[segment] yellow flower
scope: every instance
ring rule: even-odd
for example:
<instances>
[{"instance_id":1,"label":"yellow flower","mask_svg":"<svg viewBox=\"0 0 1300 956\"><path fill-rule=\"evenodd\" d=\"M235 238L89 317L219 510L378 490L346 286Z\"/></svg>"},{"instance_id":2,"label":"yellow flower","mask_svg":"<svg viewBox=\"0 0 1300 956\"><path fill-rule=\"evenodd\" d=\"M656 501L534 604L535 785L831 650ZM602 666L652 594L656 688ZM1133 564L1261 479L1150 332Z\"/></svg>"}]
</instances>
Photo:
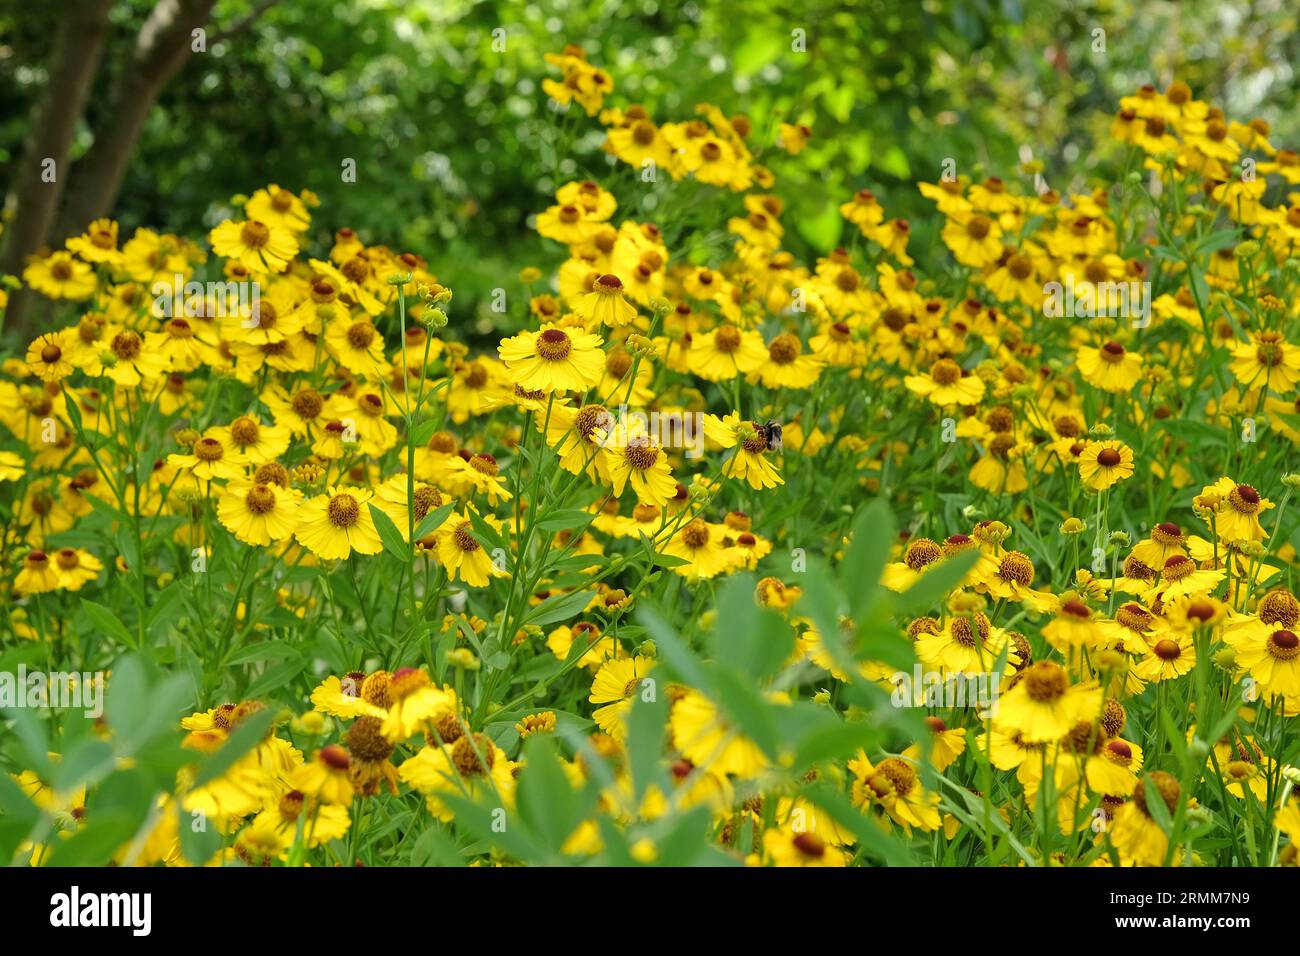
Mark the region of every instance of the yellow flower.
<instances>
[{"instance_id":1,"label":"yellow flower","mask_svg":"<svg viewBox=\"0 0 1300 956\"><path fill-rule=\"evenodd\" d=\"M768 359L754 373L766 388L806 389L817 380L824 366L823 362L814 356L803 354L803 346L798 337L790 332L778 335L768 344Z\"/></svg>"},{"instance_id":2,"label":"yellow flower","mask_svg":"<svg viewBox=\"0 0 1300 956\"><path fill-rule=\"evenodd\" d=\"M692 689L673 704L670 725L675 745L696 767L703 767L718 774L733 774L740 777L753 777L768 765L767 758L755 743L742 735L711 700L699 691Z\"/></svg>"},{"instance_id":3,"label":"yellow flower","mask_svg":"<svg viewBox=\"0 0 1300 956\"><path fill-rule=\"evenodd\" d=\"M400 779L425 795L428 810L442 822L454 820L455 813L437 797L441 794L455 794L472 800L477 795L485 792L493 794L508 807L512 806L515 787L514 766L503 750L484 734L463 734L439 746L425 746L398 768Z\"/></svg>"},{"instance_id":4,"label":"yellow flower","mask_svg":"<svg viewBox=\"0 0 1300 956\"><path fill-rule=\"evenodd\" d=\"M1276 331L1255 332L1251 342L1239 345L1233 350L1232 373L1245 388L1263 387L1278 392L1290 392L1300 380L1300 348L1289 343Z\"/></svg>"},{"instance_id":5,"label":"yellow flower","mask_svg":"<svg viewBox=\"0 0 1300 956\"><path fill-rule=\"evenodd\" d=\"M1202 496L1212 494L1219 500L1213 518L1215 532L1220 541L1238 544L1265 539L1266 534L1260 522L1260 514L1274 507L1273 502L1261 496L1253 486L1235 483L1231 478L1225 477L1202 490Z\"/></svg>"},{"instance_id":6,"label":"yellow flower","mask_svg":"<svg viewBox=\"0 0 1300 956\"><path fill-rule=\"evenodd\" d=\"M711 381L728 381L740 374L748 374L756 371L766 363L768 356L761 334L754 330L742 330L733 325L725 324L710 332L692 336L687 360L690 371L694 374Z\"/></svg>"},{"instance_id":7,"label":"yellow flower","mask_svg":"<svg viewBox=\"0 0 1300 956\"><path fill-rule=\"evenodd\" d=\"M384 548L367 506L372 496L370 490L350 487L333 487L326 493L300 503L298 511L298 525L294 532L296 540L318 557L329 560L347 558L354 552L367 555L378 553Z\"/></svg>"},{"instance_id":8,"label":"yellow flower","mask_svg":"<svg viewBox=\"0 0 1300 956\"><path fill-rule=\"evenodd\" d=\"M312 761L297 768L290 779L291 786L304 794L326 804L347 805L352 802L354 792L348 773L351 763L350 756L342 746L333 744L320 749Z\"/></svg>"},{"instance_id":9,"label":"yellow flower","mask_svg":"<svg viewBox=\"0 0 1300 956\"><path fill-rule=\"evenodd\" d=\"M67 299L77 301L89 298L95 291L97 283L93 270L89 265L75 258L66 252L56 252L46 257L34 261L23 271L23 279L27 285L51 299Z\"/></svg>"},{"instance_id":10,"label":"yellow flower","mask_svg":"<svg viewBox=\"0 0 1300 956\"><path fill-rule=\"evenodd\" d=\"M1134 470L1133 463L1134 457L1132 449L1122 442L1114 440L1100 442L1094 441L1088 443L1078 458L1080 476L1084 485L1095 491L1105 490L1120 481L1132 476Z\"/></svg>"},{"instance_id":11,"label":"yellow flower","mask_svg":"<svg viewBox=\"0 0 1300 956\"><path fill-rule=\"evenodd\" d=\"M503 576L509 573L497 566L474 535L472 521L466 516L454 515L443 524L437 535L437 558L446 570L449 580L459 579L471 587L485 587L493 576ZM498 531L502 524L490 514L482 519Z\"/></svg>"},{"instance_id":12,"label":"yellow flower","mask_svg":"<svg viewBox=\"0 0 1300 956\"><path fill-rule=\"evenodd\" d=\"M549 238L571 246L578 245L590 238L601 228L601 221L592 217L582 208L575 204L554 205L537 216L536 228L543 237Z\"/></svg>"},{"instance_id":13,"label":"yellow flower","mask_svg":"<svg viewBox=\"0 0 1300 956\"><path fill-rule=\"evenodd\" d=\"M458 456L448 459L446 477L448 485L455 494L466 496L476 494L485 494L490 505L494 506L502 501L509 500L513 497L500 475L500 470L495 458L491 455L484 453L476 453L466 460Z\"/></svg>"},{"instance_id":14,"label":"yellow flower","mask_svg":"<svg viewBox=\"0 0 1300 956\"><path fill-rule=\"evenodd\" d=\"M663 506L676 495L677 485L658 439L645 433L641 427L632 428L626 423L619 423L608 433L598 429L598 440L605 452L605 460L614 494L619 497L629 484L640 503Z\"/></svg>"},{"instance_id":15,"label":"yellow flower","mask_svg":"<svg viewBox=\"0 0 1300 956\"><path fill-rule=\"evenodd\" d=\"M626 719L633 705L632 698L649 692L653 695L653 681L646 685L646 678L655 665L654 659L638 656L630 658L607 660L595 674L589 698L590 703L601 705L593 713L593 719L601 730L620 740L626 736Z\"/></svg>"},{"instance_id":16,"label":"yellow flower","mask_svg":"<svg viewBox=\"0 0 1300 956\"><path fill-rule=\"evenodd\" d=\"M335 359L345 368L357 375L375 377L382 375L387 369L383 351L383 338L369 319L364 318L353 321L332 322L325 334L325 341Z\"/></svg>"},{"instance_id":17,"label":"yellow flower","mask_svg":"<svg viewBox=\"0 0 1300 956\"><path fill-rule=\"evenodd\" d=\"M1293 630L1279 628L1263 628L1251 631L1234 644L1237 664L1247 670L1265 692L1290 697L1300 697L1300 639Z\"/></svg>"},{"instance_id":18,"label":"yellow flower","mask_svg":"<svg viewBox=\"0 0 1300 956\"><path fill-rule=\"evenodd\" d=\"M41 335L31 342L26 353L26 362L28 367L37 377L46 382L58 382L68 377L74 370L68 356L69 346L66 333L61 331Z\"/></svg>"},{"instance_id":19,"label":"yellow flower","mask_svg":"<svg viewBox=\"0 0 1300 956\"><path fill-rule=\"evenodd\" d=\"M288 538L294 533L297 523L297 498L294 493L271 482L264 483L241 480L228 483L218 500L217 513L220 521L237 539L251 545L263 546Z\"/></svg>"},{"instance_id":20,"label":"yellow flower","mask_svg":"<svg viewBox=\"0 0 1300 956\"><path fill-rule=\"evenodd\" d=\"M1179 783L1170 773L1156 770L1137 781L1132 799L1125 802L1116 812L1108 835L1125 865L1154 866L1163 865L1168 851L1168 837L1149 809L1146 785L1149 781L1172 819L1175 815L1182 795Z\"/></svg>"},{"instance_id":21,"label":"yellow flower","mask_svg":"<svg viewBox=\"0 0 1300 956\"><path fill-rule=\"evenodd\" d=\"M938 406L965 405L979 404L985 393L985 383L977 376L970 375L952 359L943 358L936 361L926 375L906 375L904 382L907 388Z\"/></svg>"},{"instance_id":22,"label":"yellow flower","mask_svg":"<svg viewBox=\"0 0 1300 956\"><path fill-rule=\"evenodd\" d=\"M1128 393L1140 378L1142 373L1142 357L1129 352L1117 342L1109 341L1100 348L1082 347L1077 352L1076 359L1078 368L1085 381L1105 391L1115 393Z\"/></svg>"},{"instance_id":23,"label":"yellow flower","mask_svg":"<svg viewBox=\"0 0 1300 956\"><path fill-rule=\"evenodd\" d=\"M612 327L621 327L634 321L637 316L637 309L625 299L623 282L615 275L607 273L597 276L592 284L590 292L580 298L575 308L575 313L581 318L593 325L606 325Z\"/></svg>"},{"instance_id":24,"label":"yellow flower","mask_svg":"<svg viewBox=\"0 0 1300 956\"><path fill-rule=\"evenodd\" d=\"M268 226L282 228L294 233L306 232L310 226L311 217L303 200L293 193L274 184L254 192L245 206L245 211L251 220L263 222Z\"/></svg>"},{"instance_id":25,"label":"yellow flower","mask_svg":"<svg viewBox=\"0 0 1300 956\"><path fill-rule=\"evenodd\" d=\"M1156 682L1178 678L1190 672L1196 665L1197 655L1192 635L1170 631L1151 639L1149 652L1134 666L1134 672L1141 680Z\"/></svg>"},{"instance_id":26,"label":"yellow flower","mask_svg":"<svg viewBox=\"0 0 1300 956\"><path fill-rule=\"evenodd\" d=\"M585 391L600 381L604 371L605 356L601 349L602 340L594 334L547 324L538 332L524 332L501 341L497 351L509 372L511 381L525 389L549 392L564 391Z\"/></svg>"},{"instance_id":27,"label":"yellow flower","mask_svg":"<svg viewBox=\"0 0 1300 956\"><path fill-rule=\"evenodd\" d=\"M59 574L47 553L41 550L32 550L26 556L14 582L14 590L20 594L39 594L49 592L64 587Z\"/></svg>"},{"instance_id":28,"label":"yellow flower","mask_svg":"<svg viewBox=\"0 0 1300 956\"><path fill-rule=\"evenodd\" d=\"M733 412L722 418L712 415L704 415L704 431L707 438L725 449L732 448L736 449L723 466L723 476L736 478L747 482L754 489L772 488L785 483L774 465L763 456L770 448L768 433L760 429L755 423L741 421L739 413Z\"/></svg>"},{"instance_id":29,"label":"yellow flower","mask_svg":"<svg viewBox=\"0 0 1300 956\"><path fill-rule=\"evenodd\" d=\"M71 591L77 591L85 584L95 580L103 568L102 562L85 549L66 547L54 553L54 568L61 587Z\"/></svg>"},{"instance_id":30,"label":"yellow flower","mask_svg":"<svg viewBox=\"0 0 1300 956\"><path fill-rule=\"evenodd\" d=\"M936 831L941 825L938 794L926 791L922 785L915 758L919 751L914 745L903 756L886 758L874 765L862 751L847 764L854 777L851 791L854 804L864 808L879 808L908 834L915 828L925 831Z\"/></svg>"},{"instance_id":31,"label":"yellow flower","mask_svg":"<svg viewBox=\"0 0 1300 956\"><path fill-rule=\"evenodd\" d=\"M147 349L138 333L125 329L114 334L106 351L97 356L84 360L82 367L91 374L106 374L121 386L132 387L158 378L165 374L167 358L162 353Z\"/></svg>"},{"instance_id":32,"label":"yellow flower","mask_svg":"<svg viewBox=\"0 0 1300 956\"><path fill-rule=\"evenodd\" d=\"M779 124L778 133L778 144L791 156L797 155L803 151L811 137L812 131L808 126L785 123Z\"/></svg>"},{"instance_id":33,"label":"yellow flower","mask_svg":"<svg viewBox=\"0 0 1300 956\"><path fill-rule=\"evenodd\" d=\"M217 255L236 260L252 272L278 273L283 271L290 260L297 256L299 249L298 241L289 229L281 225L266 224L254 218L244 222L226 221L212 230L209 239Z\"/></svg>"},{"instance_id":34,"label":"yellow flower","mask_svg":"<svg viewBox=\"0 0 1300 956\"><path fill-rule=\"evenodd\" d=\"M195 441L189 453L175 453L168 456L168 464L178 468L187 469L193 476L201 481L209 481L213 479L236 479L242 477L248 462L244 456L209 433Z\"/></svg>"},{"instance_id":35,"label":"yellow flower","mask_svg":"<svg viewBox=\"0 0 1300 956\"><path fill-rule=\"evenodd\" d=\"M1099 687L1081 684L1071 685L1065 668L1054 662L1042 661L1031 665L1023 671L1020 680L1000 699L997 719L1002 729L1018 732L1023 740L1029 743L1045 743L1061 739L1080 720L1091 721L1097 717L1101 706L1101 692Z\"/></svg>"},{"instance_id":36,"label":"yellow flower","mask_svg":"<svg viewBox=\"0 0 1300 956\"><path fill-rule=\"evenodd\" d=\"M769 828L763 832L763 850L765 859L776 867L844 867L848 865L849 855L839 847L827 843L821 836L811 831L799 831L784 826Z\"/></svg>"},{"instance_id":37,"label":"yellow flower","mask_svg":"<svg viewBox=\"0 0 1300 956\"><path fill-rule=\"evenodd\" d=\"M998 260L1002 253L1001 230L996 221L980 214L972 214L961 220L949 219L942 232L942 238L958 262L976 269L981 269Z\"/></svg>"},{"instance_id":38,"label":"yellow flower","mask_svg":"<svg viewBox=\"0 0 1300 956\"><path fill-rule=\"evenodd\" d=\"M646 161L653 162L657 168L667 169L671 163L672 147L659 129L648 117L637 119L622 127L610 129L607 134L606 149L625 163L644 169Z\"/></svg>"},{"instance_id":39,"label":"yellow flower","mask_svg":"<svg viewBox=\"0 0 1300 956\"><path fill-rule=\"evenodd\" d=\"M389 708L383 720L380 732L393 744L403 743L420 729L443 717L450 718L450 723L441 725L439 732L445 741L447 735L460 730L457 720L457 702L455 694L449 690L440 689L431 684L428 674L421 668L402 668L392 673L388 684Z\"/></svg>"},{"instance_id":40,"label":"yellow flower","mask_svg":"<svg viewBox=\"0 0 1300 956\"><path fill-rule=\"evenodd\" d=\"M118 224L110 219L102 218L91 222L83 235L70 238L65 243L68 250L74 253L86 262L116 264L121 263L123 256L117 247L118 239Z\"/></svg>"},{"instance_id":41,"label":"yellow flower","mask_svg":"<svg viewBox=\"0 0 1300 956\"><path fill-rule=\"evenodd\" d=\"M675 573L692 580L713 577L727 568L728 555L721 545L720 537L715 528L699 517L687 524L671 538L669 542L660 548L661 553L684 559L688 564L672 567Z\"/></svg>"},{"instance_id":42,"label":"yellow flower","mask_svg":"<svg viewBox=\"0 0 1300 956\"><path fill-rule=\"evenodd\" d=\"M16 481L26 472L26 464L23 458L14 452L0 451L0 481Z\"/></svg>"}]
</instances>

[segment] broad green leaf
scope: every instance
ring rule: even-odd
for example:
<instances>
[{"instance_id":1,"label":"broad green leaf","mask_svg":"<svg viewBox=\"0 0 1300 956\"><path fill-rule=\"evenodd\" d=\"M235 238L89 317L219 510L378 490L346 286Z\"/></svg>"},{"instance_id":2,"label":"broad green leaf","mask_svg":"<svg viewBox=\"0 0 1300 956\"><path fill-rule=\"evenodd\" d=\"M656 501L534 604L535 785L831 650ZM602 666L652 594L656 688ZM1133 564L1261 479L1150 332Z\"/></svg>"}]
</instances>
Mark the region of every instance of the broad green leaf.
<instances>
[{"instance_id":1,"label":"broad green leaf","mask_svg":"<svg viewBox=\"0 0 1300 956\"><path fill-rule=\"evenodd\" d=\"M411 551L392 519L384 512L372 503L368 505L372 517L385 550L403 562L408 562L411 557Z\"/></svg>"},{"instance_id":2,"label":"broad green leaf","mask_svg":"<svg viewBox=\"0 0 1300 956\"><path fill-rule=\"evenodd\" d=\"M114 638L126 647L133 647L137 642L135 636L126 628L117 614L106 607L87 598L81 598L81 610L99 634Z\"/></svg>"},{"instance_id":3,"label":"broad green leaf","mask_svg":"<svg viewBox=\"0 0 1300 956\"><path fill-rule=\"evenodd\" d=\"M580 614L590 603L596 592L589 590L551 596L530 610L524 619L524 623L542 627L550 624L568 620Z\"/></svg>"}]
</instances>

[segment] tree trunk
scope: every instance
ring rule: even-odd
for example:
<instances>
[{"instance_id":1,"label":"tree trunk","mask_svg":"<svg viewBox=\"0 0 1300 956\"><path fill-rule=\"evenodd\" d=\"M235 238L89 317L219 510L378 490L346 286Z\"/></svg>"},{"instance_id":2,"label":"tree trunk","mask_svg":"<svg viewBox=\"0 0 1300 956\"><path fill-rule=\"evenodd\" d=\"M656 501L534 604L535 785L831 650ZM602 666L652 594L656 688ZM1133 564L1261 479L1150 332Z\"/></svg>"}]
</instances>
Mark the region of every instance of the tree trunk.
<instances>
[{"instance_id":1,"label":"tree trunk","mask_svg":"<svg viewBox=\"0 0 1300 956\"><path fill-rule=\"evenodd\" d=\"M57 233L62 238L81 232L89 222L112 212L129 162L146 119L163 87L193 53L193 31L207 25L215 0L161 0L148 16L122 66L102 128L97 130L91 148L77 164L73 183L59 221Z\"/></svg>"},{"instance_id":2,"label":"tree trunk","mask_svg":"<svg viewBox=\"0 0 1300 956\"><path fill-rule=\"evenodd\" d=\"M6 231L3 254L0 258L0 273L21 274L24 260L46 242L67 177L68 154L77 123L83 113L99 63L109 27L108 14L115 0L68 0L52 52L47 85L36 108L7 204L14 210L14 218ZM53 160L53 181L46 181L47 160ZM8 319L14 320L14 304L11 300Z\"/></svg>"}]
</instances>

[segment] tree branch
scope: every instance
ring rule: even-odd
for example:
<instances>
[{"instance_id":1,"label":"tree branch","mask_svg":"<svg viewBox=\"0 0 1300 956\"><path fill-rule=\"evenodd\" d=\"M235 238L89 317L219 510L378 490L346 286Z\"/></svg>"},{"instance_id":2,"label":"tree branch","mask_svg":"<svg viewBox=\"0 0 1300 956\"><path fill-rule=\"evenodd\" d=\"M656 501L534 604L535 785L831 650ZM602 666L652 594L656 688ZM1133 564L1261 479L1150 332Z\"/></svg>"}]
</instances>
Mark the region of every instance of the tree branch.
<instances>
[{"instance_id":1,"label":"tree branch","mask_svg":"<svg viewBox=\"0 0 1300 956\"><path fill-rule=\"evenodd\" d=\"M278 0L263 0L250 12L227 27L219 31L210 38L210 42L214 44L225 40L247 28L264 13L278 2Z\"/></svg>"}]
</instances>

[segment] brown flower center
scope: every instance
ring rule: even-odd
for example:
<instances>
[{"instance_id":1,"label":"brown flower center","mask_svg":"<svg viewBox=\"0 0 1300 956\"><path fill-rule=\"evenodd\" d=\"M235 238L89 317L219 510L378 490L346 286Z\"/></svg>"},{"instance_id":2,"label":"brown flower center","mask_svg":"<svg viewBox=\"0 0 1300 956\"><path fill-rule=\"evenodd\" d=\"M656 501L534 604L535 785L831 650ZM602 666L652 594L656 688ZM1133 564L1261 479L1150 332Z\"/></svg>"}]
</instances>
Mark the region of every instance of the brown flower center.
<instances>
[{"instance_id":1,"label":"brown flower center","mask_svg":"<svg viewBox=\"0 0 1300 956\"><path fill-rule=\"evenodd\" d=\"M682 541L688 548L695 550L705 547L709 540L709 531L705 521L697 518L688 524L681 533Z\"/></svg>"},{"instance_id":2,"label":"brown flower center","mask_svg":"<svg viewBox=\"0 0 1300 956\"><path fill-rule=\"evenodd\" d=\"M193 445L193 453L198 460L204 462L212 462L222 459L224 452L224 448L220 441L211 437L203 437Z\"/></svg>"},{"instance_id":3,"label":"brown flower center","mask_svg":"<svg viewBox=\"0 0 1300 956\"><path fill-rule=\"evenodd\" d=\"M231 436L235 443L242 447L254 444L260 439L260 427L256 421L246 416L242 416L234 421L231 426Z\"/></svg>"},{"instance_id":4,"label":"brown flower center","mask_svg":"<svg viewBox=\"0 0 1300 956\"><path fill-rule=\"evenodd\" d=\"M1277 630L1272 633L1268 639L1267 648L1271 656L1278 660L1289 661L1300 655L1300 637L1290 630Z\"/></svg>"},{"instance_id":5,"label":"brown flower center","mask_svg":"<svg viewBox=\"0 0 1300 956\"><path fill-rule=\"evenodd\" d=\"M1169 639L1162 639L1155 644L1153 651L1157 657L1164 661L1171 662L1178 659L1181 656L1182 650L1180 646L1176 641Z\"/></svg>"},{"instance_id":6,"label":"brown flower center","mask_svg":"<svg viewBox=\"0 0 1300 956\"><path fill-rule=\"evenodd\" d=\"M247 508L254 514L265 514L273 510L276 504L275 494L267 484L255 484L246 494L245 501Z\"/></svg>"},{"instance_id":7,"label":"brown flower center","mask_svg":"<svg viewBox=\"0 0 1300 956\"><path fill-rule=\"evenodd\" d=\"M311 389L304 389L293 396L291 403L293 410L299 417L309 420L314 419L320 415L323 409L324 400L319 393Z\"/></svg>"},{"instance_id":8,"label":"brown flower center","mask_svg":"<svg viewBox=\"0 0 1300 956\"><path fill-rule=\"evenodd\" d=\"M769 344L769 355L772 361L779 365L785 365L793 363L799 356L801 351L801 345L798 338L791 334L787 333L778 336Z\"/></svg>"},{"instance_id":9,"label":"brown flower center","mask_svg":"<svg viewBox=\"0 0 1300 956\"><path fill-rule=\"evenodd\" d=\"M1067 677L1064 669L1055 663L1044 661L1033 664L1025 671L1024 682L1027 694L1031 700L1041 703L1050 703L1064 696L1068 687Z\"/></svg>"},{"instance_id":10,"label":"brown flower center","mask_svg":"<svg viewBox=\"0 0 1300 956\"><path fill-rule=\"evenodd\" d=\"M111 349L118 359L125 361L132 361L140 355L142 346L141 338L134 331L124 330L115 335L111 343Z\"/></svg>"},{"instance_id":11,"label":"brown flower center","mask_svg":"<svg viewBox=\"0 0 1300 956\"><path fill-rule=\"evenodd\" d=\"M950 359L940 359L933 364L930 371L930 376L935 383L941 386L949 386L959 381L962 376L962 368Z\"/></svg>"},{"instance_id":12,"label":"brown flower center","mask_svg":"<svg viewBox=\"0 0 1300 956\"><path fill-rule=\"evenodd\" d=\"M241 241L247 247L253 249L260 249L268 243L270 238L270 231L268 227L259 221L251 220L243 224L240 233Z\"/></svg>"},{"instance_id":13,"label":"brown flower center","mask_svg":"<svg viewBox=\"0 0 1300 956\"><path fill-rule=\"evenodd\" d=\"M572 349L572 343L569 336L562 330L557 328L551 328L543 331L536 338L535 347L537 354L548 361L561 361L568 357Z\"/></svg>"},{"instance_id":14,"label":"brown flower center","mask_svg":"<svg viewBox=\"0 0 1300 956\"><path fill-rule=\"evenodd\" d=\"M355 526L360 518L360 505L355 497L345 492L332 497L328 503L327 514L329 521L337 528L346 529Z\"/></svg>"},{"instance_id":15,"label":"brown flower center","mask_svg":"<svg viewBox=\"0 0 1300 956\"><path fill-rule=\"evenodd\" d=\"M480 545L472 533L472 522L464 521L453 531L453 539L456 546L463 552L472 552L480 550Z\"/></svg>"},{"instance_id":16,"label":"brown flower center","mask_svg":"<svg viewBox=\"0 0 1300 956\"><path fill-rule=\"evenodd\" d=\"M645 471L651 468L659 458L659 449L644 436L640 436L630 440L624 450L624 456L627 462L635 469L639 471Z\"/></svg>"},{"instance_id":17,"label":"brown flower center","mask_svg":"<svg viewBox=\"0 0 1300 956\"><path fill-rule=\"evenodd\" d=\"M367 350L375 340L376 331L372 323L362 319L352 324L348 330L347 335L348 343L357 350Z\"/></svg>"}]
</instances>

